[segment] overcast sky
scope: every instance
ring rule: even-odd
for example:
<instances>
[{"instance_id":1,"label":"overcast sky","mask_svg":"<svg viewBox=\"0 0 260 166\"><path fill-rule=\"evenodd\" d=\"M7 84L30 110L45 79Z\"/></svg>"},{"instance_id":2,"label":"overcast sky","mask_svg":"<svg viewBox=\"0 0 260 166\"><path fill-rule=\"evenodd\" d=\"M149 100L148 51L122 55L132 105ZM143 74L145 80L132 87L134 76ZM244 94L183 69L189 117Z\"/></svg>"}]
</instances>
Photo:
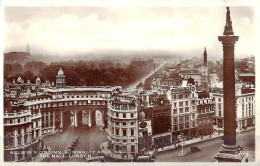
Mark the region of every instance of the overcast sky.
<instances>
[{"instance_id":1,"label":"overcast sky","mask_svg":"<svg viewBox=\"0 0 260 166\"><path fill-rule=\"evenodd\" d=\"M4 42L4 51L26 51L26 43L30 43L31 54L51 54L60 56L64 55L105 52L136 51L158 52L163 53L165 51L181 55L202 56L204 47L207 47L209 56L222 56L222 45L218 40L217 36L222 35L224 30L226 11L226 7L5 7ZM254 8L250 7L237 7L230 7L234 34L240 36L235 49L236 57L243 57L254 54Z\"/></svg>"}]
</instances>

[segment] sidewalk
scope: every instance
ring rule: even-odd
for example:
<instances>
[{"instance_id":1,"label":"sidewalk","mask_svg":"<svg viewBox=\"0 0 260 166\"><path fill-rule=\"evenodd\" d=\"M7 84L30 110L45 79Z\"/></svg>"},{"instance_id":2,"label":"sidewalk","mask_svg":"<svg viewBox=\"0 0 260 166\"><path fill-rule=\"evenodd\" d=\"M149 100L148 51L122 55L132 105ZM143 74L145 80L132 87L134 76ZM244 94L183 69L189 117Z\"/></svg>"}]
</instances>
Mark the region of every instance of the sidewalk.
<instances>
[{"instance_id":1,"label":"sidewalk","mask_svg":"<svg viewBox=\"0 0 260 166\"><path fill-rule=\"evenodd\" d=\"M184 141L184 146L190 145L192 144L201 142L213 139L220 137L221 137L225 134L221 133L219 134L217 133L213 134L212 133L211 137L207 136L204 136L202 140L201 137L197 138L196 138L189 140ZM168 146L161 148L158 149L157 153L160 152L161 152L177 148L177 146L173 145L169 145L171 146ZM245 129L240 131L240 133L248 131L255 129L255 127L254 126L250 126L252 127L248 127L245 131ZM182 144L181 142L176 145L178 145L182 146L180 145ZM237 132L237 136L239 134L238 130Z\"/></svg>"},{"instance_id":2,"label":"sidewalk","mask_svg":"<svg viewBox=\"0 0 260 166\"><path fill-rule=\"evenodd\" d=\"M210 138L210 136L203 136L203 139L201 139L201 137L196 138L189 140L184 141L184 146L190 145L192 144L201 142L213 139L218 138L223 136L223 133L217 134L219 133L214 133L216 134L212 134ZM177 146L173 145L175 144L161 148L158 149L157 153L160 152L161 152L177 148L178 145L181 146L182 142L179 143L175 145L177 145Z\"/></svg>"},{"instance_id":3,"label":"sidewalk","mask_svg":"<svg viewBox=\"0 0 260 166\"><path fill-rule=\"evenodd\" d=\"M101 149L104 153L104 155L110 158L117 159L117 160L132 161L133 159L132 157L126 158L122 158L122 155L120 154L112 153L110 149L108 149L107 144L107 142L104 142L100 144L100 147Z\"/></svg>"}]
</instances>

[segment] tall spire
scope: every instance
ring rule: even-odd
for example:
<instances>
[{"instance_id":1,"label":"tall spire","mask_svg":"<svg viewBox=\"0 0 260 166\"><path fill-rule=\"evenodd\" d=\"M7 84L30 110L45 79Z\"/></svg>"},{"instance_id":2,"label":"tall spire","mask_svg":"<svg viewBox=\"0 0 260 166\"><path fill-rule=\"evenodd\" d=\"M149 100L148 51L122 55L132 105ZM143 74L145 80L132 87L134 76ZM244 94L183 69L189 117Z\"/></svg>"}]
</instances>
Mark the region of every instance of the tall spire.
<instances>
[{"instance_id":1,"label":"tall spire","mask_svg":"<svg viewBox=\"0 0 260 166\"><path fill-rule=\"evenodd\" d=\"M206 68L207 64L207 55L206 46L205 48L203 56L204 54L204 65Z\"/></svg>"},{"instance_id":2,"label":"tall spire","mask_svg":"<svg viewBox=\"0 0 260 166\"><path fill-rule=\"evenodd\" d=\"M30 49L29 44L28 42L27 45L26 52L29 53L30 53Z\"/></svg>"},{"instance_id":3,"label":"tall spire","mask_svg":"<svg viewBox=\"0 0 260 166\"><path fill-rule=\"evenodd\" d=\"M226 15L226 25L225 26L223 35L234 35L234 33L232 27L232 21L231 20L229 7L226 7L227 10Z\"/></svg>"}]
</instances>

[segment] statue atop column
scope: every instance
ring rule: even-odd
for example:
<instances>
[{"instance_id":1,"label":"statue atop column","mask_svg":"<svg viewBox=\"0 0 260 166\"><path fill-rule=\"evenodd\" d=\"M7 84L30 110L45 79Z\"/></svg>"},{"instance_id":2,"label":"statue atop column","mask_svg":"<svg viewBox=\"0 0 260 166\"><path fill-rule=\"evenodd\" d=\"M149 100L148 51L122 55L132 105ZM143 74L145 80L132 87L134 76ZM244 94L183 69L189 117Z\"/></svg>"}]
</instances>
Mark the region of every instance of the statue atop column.
<instances>
[{"instance_id":1,"label":"statue atop column","mask_svg":"<svg viewBox=\"0 0 260 166\"><path fill-rule=\"evenodd\" d=\"M232 27L232 21L231 20L229 7L225 8L227 9L226 16L226 22L225 29L223 35L234 35Z\"/></svg>"},{"instance_id":2,"label":"statue atop column","mask_svg":"<svg viewBox=\"0 0 260 166\"><path fill-rule=\"evenodd\" d=\"M226 26L232 26L232 22L230 16L230 12L229 7L227 7L226 18Z\"/></svg>"}]
</instances>

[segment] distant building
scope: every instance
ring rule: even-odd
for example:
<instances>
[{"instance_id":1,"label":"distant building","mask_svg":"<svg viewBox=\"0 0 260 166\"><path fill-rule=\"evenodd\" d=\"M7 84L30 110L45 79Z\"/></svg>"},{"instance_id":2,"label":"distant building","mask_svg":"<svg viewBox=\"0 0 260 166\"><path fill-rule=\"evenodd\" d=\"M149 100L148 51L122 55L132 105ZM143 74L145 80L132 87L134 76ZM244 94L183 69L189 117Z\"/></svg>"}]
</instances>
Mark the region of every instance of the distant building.
<instances>
[{"instance_id":1,"label":"distant building","mask_svg":"<svg viewBox=\"0 0 260 166\"><path fill-rule=\"evenodd\" d=\"M171 120L172 138L175 143L180 141L177 136L182 134L188 138L188 139L196 135L196 113L197 109L196 96L196 88L193 84L192 86L190 86L175 88L171 89L169 97L170 99L172 109L171 110L171 115L172 119Z\"/></svg>"},{"instance_id":2,"label":"distant building","mask_svg":"<svg viewBox=\"0 0 260 166\"><path fill-rule=\"evenodd\" d=\"M66 87L65 77L64 73L60 67L60 71L59 69L57 76L56 77L56 87L58 88L62 88Z\"/></svg>"},{"instance_id":3,"label":"distant building","mask_svg":"<svg viewBox=\"0 0 260 166\"><path fill-rule=\"evenodd\" d=\"M255 107L255 95L254 88L245 88L241 87L236 93L236 109L237 131L239 131L247 129L247 127L254 127L255 125L255 112L256 108ZM216 129L219 130L223 130L224 124L224 115L223 96L223 92L216 92L218 93L213 93L213 97L215 101L215 107L216 109L214 117L214 124Z\"/></svg>"},{"instance_id":4,"label":"distant building","mask_svg":"<svg viewBox=\"0 0 260 166\"><path fill-rule=\"evenodd\" d=\"M202 136L209 135L213 134L213 116L215 113L215 104L213 98L209 93L209 92L204 91L202 92L198 92L197 99L197 130L198 134Z\"/></svg>"},{"instance_id":5,"label":"distant building","mask_svg":"<svg viewBox=\"0 0 260 166\"><path fill-rule=\"evenodd\" d=\"M240 73L238 77L240 78L238 79L244 83L251 84L255 85L255 74L251 73Z\"/></svg>"},{"instance_id":6,"label":"distant building","mask_svg":"<svg viewBox=\"0 0 260 166\"><path fill-rule=\"evenodd\" d=\"M208 74L208 70L207 57L207 53L206 48L205 48L203 56L204 56L204 63L202 67L201 68L201 74L202 72L201 81L201 85L205 91L206 90L207 90L209 85L209 81L210 83L209 78L210 78Z\"/></svg>"},{"instance_id":7,"label":"distant building","mask_svg":"<svg viewBox=\"0 0 260 166\"><path fill-rule=\"evenodd\" d=\"M4 63L9 64L18 63L23 65L28 62L31 62L32 61L32 57L30 53L28 52L11 52L7 53L4 53Z\"/></svg>"},{"instance_id":8,"label":"distant building","mask_svg":"<svg viewBox=\"0 0 260 166\"><path fill-rule=\"evenodd\" d=\"M36 80L36 85L41 85L41 80L38 76Z\"/></svg>"}]
</instances>

